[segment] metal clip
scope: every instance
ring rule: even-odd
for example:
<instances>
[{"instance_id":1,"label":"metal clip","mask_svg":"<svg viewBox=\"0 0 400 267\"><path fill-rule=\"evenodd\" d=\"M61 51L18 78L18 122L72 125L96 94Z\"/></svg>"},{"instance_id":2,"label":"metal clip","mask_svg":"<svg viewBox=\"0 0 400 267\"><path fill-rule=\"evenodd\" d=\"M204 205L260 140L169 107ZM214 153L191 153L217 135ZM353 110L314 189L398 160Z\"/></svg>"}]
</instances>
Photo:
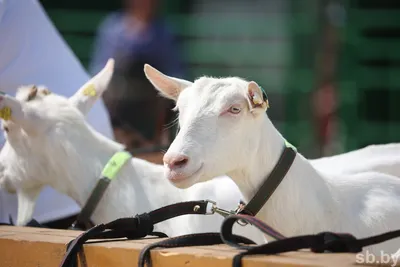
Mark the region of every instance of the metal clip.
<instances>
[{"instance_id":1,"label":"metal clip","mask_svg":"<svg viewBox=\"0 0 400 267\"><path fill-rule=\"evenodd\" d=\"M229 211L219 208L215 206L216 207L212 207L214 208L214 212L217 213L222 216L225 217L236 214L234 211Z\"/></svg>"},{"instance_id":2,"label":"metal clip","mask_svg":"<svg viewBox=\"0 0 400 267\"><path fill-rule=\"evenodd\" d=\"M239 203L239 204L235 211L235 214L237 214L241 211L242 211L245 206L245 204ZM237 220L237 223L242 226L246 226L248 223L246 221L242 220Z\"/></svg>"},{"instance_id":3,"label":"metal clip","mask_svg":"<svg viewBox=\"0 0 400 267\"><path fill-rule=\"evenodd\" d=\"M237 214L233 211L228 211L217 207L217 203L215 201L209 200L205 200L208 202L212 204L211 210L212 211L206 214L214 214L216 213L224 217L228 217L226 216Z\"/></svg>"},{"instance_id":4,"label":"metal clip","mask_svg":"<svg viewBox=\"0 0 400 267\"><path fill-rule=\"evenodd\" d=\"M212 204L211 211L205 214L214 214L216 213L224 217L225 218L228 216L237 214L239 212L243 209L244 206L240 204L238 206L236 210L234 211L228 211L217 207L216 202L211 200L205 200L208 202ZM237 223L242 226L246 226L248 223L242 220L237 220Z\"/></svg>"}]
</instances>

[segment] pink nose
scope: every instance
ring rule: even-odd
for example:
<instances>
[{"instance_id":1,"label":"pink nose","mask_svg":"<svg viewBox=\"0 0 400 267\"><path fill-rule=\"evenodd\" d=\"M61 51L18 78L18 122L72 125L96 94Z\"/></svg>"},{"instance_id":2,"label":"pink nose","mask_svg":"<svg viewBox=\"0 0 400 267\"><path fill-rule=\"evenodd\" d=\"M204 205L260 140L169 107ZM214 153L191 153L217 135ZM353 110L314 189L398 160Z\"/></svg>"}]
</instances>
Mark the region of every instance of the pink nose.
<instances>
[{"instance_id":1,"label":"pink nose","mask_svg":"<svg viewBox=\"0 0 400 267\"><path fill-rule=\"evenodd\" d=\"M178 169L179 168L183 168L188 163L189 159L187 156L180 154L168 154L168 153L164 155L163 160L166 165L172 170Z\"/></svg>"}]
</instances>

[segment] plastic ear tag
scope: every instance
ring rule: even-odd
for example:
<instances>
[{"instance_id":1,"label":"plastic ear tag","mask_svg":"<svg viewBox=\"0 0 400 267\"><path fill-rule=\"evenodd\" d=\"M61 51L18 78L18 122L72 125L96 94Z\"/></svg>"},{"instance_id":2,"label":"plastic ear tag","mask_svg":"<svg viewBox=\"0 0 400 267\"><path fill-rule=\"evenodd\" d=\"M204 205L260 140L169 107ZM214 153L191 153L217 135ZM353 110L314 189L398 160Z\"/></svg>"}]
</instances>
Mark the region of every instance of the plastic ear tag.
<instances>
[{"instance_id":1,"label":"plastic ear tag","mask_svg":"<svg viewBox=\"0 0 400 267\"><path fill-rule=\"evenodd\" d=\"M265 88L260 87L262 91L264 100L266 104L267 110L270 106L269 105L269 103L268 97L265 90L263 89Z\"/></svg>"},{"instance_id":2,"label":"plastic ear tag","mask_svg":"<svg viewBox=\"0 0 400 267\"><path fill-rule=\"evenodd\" d=\"M255 104L253 105L259 106L257 105L262 105L263 101L259 96L259 95L255 93L255 94L252 95L252 102Z\"/></svg>"},{"instance_id":3,"label":"plastic ear tag","mask_svg":"<svg viewBox=\"0 0 400 267\"><path fill-rule=\"evenodd\" d=\"M87 96L92 96L92 97L96 96L96 92L95 87L93 84L89 84L83 91L83 94Z\"/></svg>"},{"instance_id":4,"label":"plastic ear tag","mask_svg":"<svg viewBox=\"0 0 400 267\"><path fill-rule=\"evenodd\" d=\"M268 99L265 99L265 100L258 95L258 94L253 93L251 96L251 100L254 106L257 106L262 107L267 109L269 108L269 104Z\"/></svg>"},{"instance_id":5,"label":"plastic ear tag","mask_svg":"<svg viewBox=\"0 0 400 267\"><path fill-rule=\"evenodd\" d=\"M1 118L6 121L10 120L11 116L11 109L8 107L2 107L4 108L0 109L0 118Z\"/></svg>"}]
</instances>

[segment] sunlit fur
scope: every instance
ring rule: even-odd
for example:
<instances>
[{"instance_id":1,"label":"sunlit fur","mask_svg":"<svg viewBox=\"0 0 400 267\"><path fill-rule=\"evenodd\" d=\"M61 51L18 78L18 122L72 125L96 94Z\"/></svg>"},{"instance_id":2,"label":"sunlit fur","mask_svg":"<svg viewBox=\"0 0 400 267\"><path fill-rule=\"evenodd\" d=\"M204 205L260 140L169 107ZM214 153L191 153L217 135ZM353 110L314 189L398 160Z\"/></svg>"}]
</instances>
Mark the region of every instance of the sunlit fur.
<instances>
[{"instance_id":1,"label":"sunlit fur","mask_svg":"<svg viewBox=\"0 0 400 267\"><path fill-rule=\"evenodd\" d=\"M7 141L0 155L0 186L12 192L16 190L19 200L17 225L24 225L31 219L37 196L44 185L50 185L58 191L71 197L81 206L85 203L96 183L104 166L114 153L123 149L122 145L107 138L95 131L85 120L85 115L107 87L113 72L113 62L111 59L102 71L79 89L74 96L68 99L62 96L50 93L39 86L35 97L27 101L27 97L32 91L32 86L21 87L15 97L7 96L0 96L0 108L10 107L12 111L11 121L3 121L3 126L8 128L6 135ZM189 200L201 200L210 199L216 201L222 208L235 209L242 196L238 188L229 178L224 177L184 190L176 188L163 178L163 167L134 157L130 162L124 165L120 172L110 185L91 218L94 223L104 223L119 218L147 212L166 205ZM156 230L161 231L170 236L199 232L218 232L223 218L219 215L190 215L168 220L156 226ZM235 232L249 237L257 242L263 242L263 238L254 228L237 226ZM91 83L97 92L95 96L84 96L83 91Z\"/></svg>"},{"instance_id":2,"label":"sunlit fur","mask_svg":"<svg viewBox=\"0 0 400 267\"><path fill-rule=\"evenodd\" d=\"M252 106L249 92L262 96L262 92L258 84L236 77L227 77L223 78L203 77L193 82L185 81L167 76L146 64L144 69L147 77L163 96L176 100L176 109L179 113L180 130L163 159L170 159L181 154L187 156L187 163L174 169L165 164L165 176L177 187L188 188L197 183L210 180L219 175L229 175L238 186L247 201L252 197L276 164L283 150L284 138L269 119L265 107ZM316 233L324 231L347 232L360 238L393 230L399 229L400 211L399 144L384 146L373 146L354 152L334 157L315 160L308 160L298 153L291 168L273 195L256 216L285 235L289 236ZM381 249L386 253L395 253L400 247L400 237L368 248L370 253L379 253ZM226 112L233 103L243 109L238 115ZM382 152L382 157L369 158L375 153Z\"/></svg>"}]
</instances>

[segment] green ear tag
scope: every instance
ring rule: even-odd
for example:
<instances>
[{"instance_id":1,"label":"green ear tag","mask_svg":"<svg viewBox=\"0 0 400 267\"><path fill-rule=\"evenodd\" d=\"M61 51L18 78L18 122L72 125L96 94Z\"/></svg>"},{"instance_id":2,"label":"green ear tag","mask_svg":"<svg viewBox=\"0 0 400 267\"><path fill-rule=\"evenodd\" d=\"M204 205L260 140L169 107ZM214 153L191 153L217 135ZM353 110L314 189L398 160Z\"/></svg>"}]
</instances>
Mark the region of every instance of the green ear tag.
<instances>
[{"instance_id":1,"label":"green ear tag","mask_svg":"<svg viewBox=\"0 0 400 267\"><path fill-rule=\"evenodd\" d=\"M267 110L270 106L269 105L269 102L267 94L263 87L260 86L261 89L263 94L263 98L267 105Z\"/></svg>"},{"instance_id":2,"label":"green ear tag","mask_svg":"<svg viewBox=\"0 0 400 267\"><path fill-rule=\"evenodd\" d=\"M261 89L263 93L264 100L267 101L268 99L267 93L266 92L263 87L260 86Z\"/></svg>"}]
</instances>

